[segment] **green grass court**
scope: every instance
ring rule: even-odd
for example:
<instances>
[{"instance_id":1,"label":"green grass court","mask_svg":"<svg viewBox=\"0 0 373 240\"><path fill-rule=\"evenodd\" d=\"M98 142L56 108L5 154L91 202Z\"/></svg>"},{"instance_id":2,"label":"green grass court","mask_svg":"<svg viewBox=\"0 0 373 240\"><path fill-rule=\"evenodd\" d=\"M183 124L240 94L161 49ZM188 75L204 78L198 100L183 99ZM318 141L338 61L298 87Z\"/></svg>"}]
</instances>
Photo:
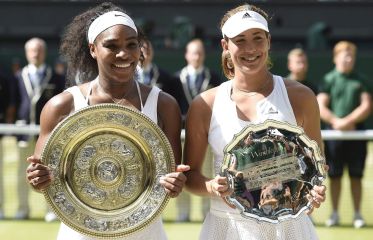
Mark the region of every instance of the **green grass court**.
<instances>
[{"instance_id":1,"label":"green grass court","mask_svg":"<svg viewBox=\"0 0 373 240\"><path fill-rule=\"evenodd\" d=\"M59 223L45 223L43 219L46 207L46 205L42 195L33 191L30 196L31 210L31 220L23 221L15 221L11 219L15 212L17 207L16 190L16 179L17 153L15 150L15 139L7 137L3 140L5 153L4 172L4 179L6 192L4 209L7 219L0 222L0 240L50 240L55 239L59 227ZM369 152L365 176L363 180L363 191L362 212L368 226L361 229L354 229L352 226L352 218L353 214L351 198L350 197L348 177L343 179L343 189L340 209L341 223L341 227L329 228L324 227L324 223L331 211L330 202L330 198L318 209L314 212L313 217L320 239L325 240L368 240L373 239L373 206L372 202L373 196L373 142L369 144ZM166 231L170 240L189 240L198 239L199 234L202 222L202 217L200 213L200 197L192 196L192 204L191 223L172 223L176 216L175 201L171 200L168 205L163 214Z\"/></svg>"}]
</instances>

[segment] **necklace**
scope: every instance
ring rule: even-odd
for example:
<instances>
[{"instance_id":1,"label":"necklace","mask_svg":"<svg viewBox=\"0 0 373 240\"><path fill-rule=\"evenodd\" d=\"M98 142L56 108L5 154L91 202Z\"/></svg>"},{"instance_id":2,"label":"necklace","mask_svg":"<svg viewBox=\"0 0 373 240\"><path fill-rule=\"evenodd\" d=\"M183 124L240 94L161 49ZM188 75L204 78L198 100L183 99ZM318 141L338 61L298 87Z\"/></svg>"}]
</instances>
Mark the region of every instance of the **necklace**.
<instances>
[{"instance_id":1,"label":"necklace","mask_svg":"<svg viewBox=\"0 0 373 240\"><path fill-rule=\"evenodd\" d=\"M101 85L99 81L97 81L99 86L102 90L102 92L110 98L113 102L113 103L118 104L122 104L122 103L129 94L131 91L133 87L134 83L134 81L132 81L132 83L130 87L127 91L123 96L122 98L118 99L112 97L111 95L107 93Z\"/></svg>"},{"instance_id":2,"label":"necklace","mask_svg":"<svg viewBox=\"0 0 373 240\"><path fill-rule=\"evenodd\" d=\"M232 94L235 93L237 93L245 96L250 97L254 96L267 89L268 86L270 85L272 77L268 78L265 84L263 84L260 88L255 91L250 91L243 89L237 88L234 84L232 90Z\"/></svg>"}]
</instances>

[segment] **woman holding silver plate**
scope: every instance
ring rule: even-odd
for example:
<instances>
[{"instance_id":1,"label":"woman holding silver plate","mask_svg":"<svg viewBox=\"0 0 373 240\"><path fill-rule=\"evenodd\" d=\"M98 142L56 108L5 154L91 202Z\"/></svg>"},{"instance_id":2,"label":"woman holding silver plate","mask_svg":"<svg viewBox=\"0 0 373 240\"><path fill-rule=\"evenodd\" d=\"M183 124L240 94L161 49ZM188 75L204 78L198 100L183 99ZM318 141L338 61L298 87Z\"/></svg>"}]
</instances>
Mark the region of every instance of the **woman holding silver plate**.
<instances>
[{"instance_id":1,"label":"woman holding silver plate","mask_svg":"<svg viewBox=\"0 0 373 240\"><path fill-rule=\"evenodd\" d=\"M34 154L27 159L30 163L27 172L27 178L31 186L37 190L44 190L52 183L53 177L48 167L41 162L40 157L44 146L54 128L65 118L81 108L102 103L115 103L136 109L146 115L161 128L170 142L175 159L176 164L180 164L181 152L180 134L181 130L181 114L176 100L156 87L148 87L136 81L136 68L141 58L141 42L143 37L136 27L132 19L120 8L110 3L104 3L77 16L67 28L62 40L61 51L68 63L69 79L73 79L77 76L86 83L68 89L50 100L43 109L41 116L41 130ZM175 172L170 173L160 178L160 183L171 197L176 197L182 191L186 178L183 172L189 170L188 166L178 165ZM127 239L167 239L162 225L162 221L159 217L147 226L124 238ZM62 223L57 239L94 239L83 235Z\"/></svg>"},{"instance_id":2,"label":"woman holding silver plate","mask_svg":"<svg viewBox=\"0 0 373 240\"><path fill-rule=\"evenodd\" d=\"M264 11L252 5L245 4L227 12L221 20L221 29L223 37L221 44L223 49L222 56L222 65L224 73L229 80L219 86L203 93L194 100L188 112L186 123L185 162L192 168L187 174L187 189L196 194L211 197L211 209L204 222L200 236L202 240L263 239L318 239L314 227L309 217L302 211L297 218L292 218L275 224L268 222L242 217L239 210L231 206L224 201L226 197L231 195L232 191L229 187L227 178L218 175L212 179L205 177L201 172L206 149L209 143L214 154L215 173L219 174L223 161L225 148L237 133L250 124L258 124L270 119L301 127L310 139L316 141L318 146L322 146L319 111L315 96L310 89L295 81L288 80L272 74L269 70L269 54L271 37L268 30L267 15ZM325 199L325 186L319 186L315 185L308 196L311 206L318 208ZM248 200L248 206L253 203Z\"/></svg>"}]
</instances>

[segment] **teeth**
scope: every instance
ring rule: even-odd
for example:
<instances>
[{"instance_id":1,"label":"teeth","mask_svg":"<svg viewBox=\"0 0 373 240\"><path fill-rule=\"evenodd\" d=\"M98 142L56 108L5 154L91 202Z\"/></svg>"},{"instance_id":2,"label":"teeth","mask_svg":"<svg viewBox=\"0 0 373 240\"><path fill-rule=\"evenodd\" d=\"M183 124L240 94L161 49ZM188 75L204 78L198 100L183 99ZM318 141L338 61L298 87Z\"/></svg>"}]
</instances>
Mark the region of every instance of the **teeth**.
<instances>
[{"instance_id":1,"label":"teeth","mask_svg":"<svg viewBox=\"0 0 373 240\"><path fill-rule=\"evenodd\" d=\"M115 64L115 67L122 68L126 68L130 66L132 64L126 63L128 64Z\"/></svg>"},{"instance_id":2,"label":"teeth","mask_svg":"<svg viewBox=\"0 0 373 240\"><path fill-rule=\"evenodd\" d=\"M253 56L255 57L244 57L243 59L246 61L255 61L257 58L257 56Z\"/></svg>"},{"instance_id":3,"label":"teeth","mask_svg":"<svg viewBox=\"0 0 373 240\"><path fill-rule=\"evenodd\" d=\"M246 61L254 61L259 57L257 56L253 56L251 57L245 56L241 58Z\"/></svg>"}]
</instances>

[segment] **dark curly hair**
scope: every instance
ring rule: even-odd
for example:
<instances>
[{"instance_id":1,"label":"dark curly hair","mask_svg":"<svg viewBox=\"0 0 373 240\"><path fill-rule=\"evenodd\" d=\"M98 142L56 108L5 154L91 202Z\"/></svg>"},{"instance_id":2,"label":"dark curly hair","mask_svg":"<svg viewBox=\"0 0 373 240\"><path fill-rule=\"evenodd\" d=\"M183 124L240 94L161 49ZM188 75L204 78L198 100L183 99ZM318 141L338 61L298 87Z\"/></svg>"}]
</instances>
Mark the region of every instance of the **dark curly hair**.
<instances>
[{"instance_id":1,"label":"dark curly hair","mask_svg":"<svg viewBox=\"0 0 373 240\"><path fill-rule=\"evenodd\" d=\"M88 43L87 35L90 24L98 17L106 12L115 11L120 11L126 13L122 8L117 6L110 2L104 2L97 6L89 9L75 17L70 24L66 27L61 39L60 52L62 56L66 59L67 65L67 80L74 84L76 76L78 75L79 79L85 82L92 80L98 75L98 70L97 61L91 56ZM138 34L139 43L141 43L144 36L140 30Z\"/></svg>"}]
</instances>

